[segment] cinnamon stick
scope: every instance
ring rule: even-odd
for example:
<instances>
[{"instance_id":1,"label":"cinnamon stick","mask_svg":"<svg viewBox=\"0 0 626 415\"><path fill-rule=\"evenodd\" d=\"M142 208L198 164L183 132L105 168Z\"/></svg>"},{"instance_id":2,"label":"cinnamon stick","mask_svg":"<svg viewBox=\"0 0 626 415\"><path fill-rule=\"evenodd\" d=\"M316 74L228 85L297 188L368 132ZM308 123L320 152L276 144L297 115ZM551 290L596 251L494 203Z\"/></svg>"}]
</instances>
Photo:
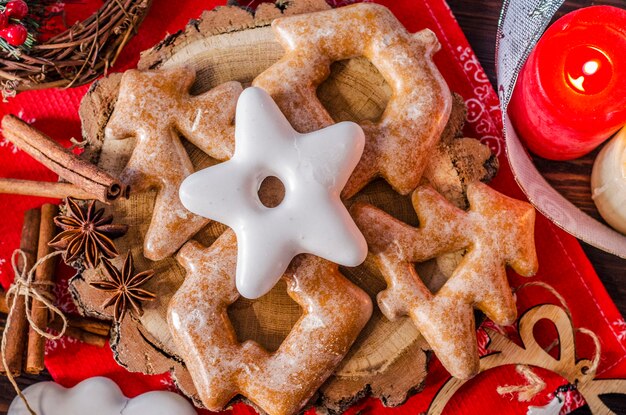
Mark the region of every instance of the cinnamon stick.
<instances>
[{"instance_id":1,"label":"cinnamon stick","mask_svg":"<svg viewBox=\"0 0 626 415\"><path fill-rule=\"evenodd\" d=\"M62 198L71 197L79 199L92 199L94 196L75 185L70 183L52 182L45 182L5 178L0 178L0 193L45 197L54 198Z\"/></svg>"},{"instance_id":2,"label":"cinnamon stick","mask_svg":"<svg viewBox=\"0 0 626 415\"><path fill-rule=\"evenodd\" d=\"M23 363L24 351L28 330L28 324L25 312L26 302L25 296L17 295L14 300L14 309L10 320L7 319L6 328L7 333L6 356L7 365L12 375L17 376L21 374ZM20 258L18 265L18 270L21 274L24 270L30 270L35 262L37 253L40 223L40 213L39 209L32 209L25 212L20 245L20 249L25 252L26 262Z\"/></svg>"},{"instance_id":3,"label":"cinnamon stick","mask_svg":"<svg viewBox=\"0 0 626 415\"><path fill-rule=\"evenodd\" d=\"M68 325L66 328L64 335L81 341L85 343L99 347L103 347L109 340L109 332L110 326L107 322L93 319L70 316L68 318ZM0 313L7 314L9 310L6 301L6 295L4 291L0 290ZM49 323L49 327L59 332L62 330L63 322L55 319ZM82 329L83 325L91 327L98 327L99 332L98 333Z\"/></svg>"},{"instance_id":4,"label":"cinnamon stick","mask_svg":"<svg viewBox=\"0 0 626 415\"><path fill-rule=\"evenodd\" d=\"M109 337L111 327L111 323L107 321L100 320L88 318L81 318L73 316L67 316L68 322L68 326L81 330L85 332L105 337Z\"/></svg>"},{"instance_id":5,"label":"cinnamon stick","mask_svg":"<svg viewBox=\"0 0 626 415\"><path fill-rule=\"evenodd\" d=\"M53 252L53 248L49 247L48 242L56 235L56 226L53 219L58 213L58 206L51 204L44 204L41 209L41 217L37 255L38 260ZM39 374L44 368L44 352L46 339L41 336L31 327L28 336L28 345L25 371L30 374ZM51 288L44 285L53 282L55 273L56 256L40 265L35 272L34 282L41 285L37 288L42 292ZM34 324L40 327L47 327L49 316L48 309L41 302L34 300L31 307L31 318Z\"/></svg>"},{"instance_id":6,"label":"cinnamon stick","mask_svg":"<svg viewBox=\"0 0 626 415\"><path fill-rule=\"evenodd\" d=\"M70 325L68 325L65 330L64 335L78 340L87 344L93 345L99 347L103 347L108 342L109 338L108 336L104 336L97 334L92 333ZM50 328L58 332L62 331L63 325L62 321L56 319L51 321L49 325Z\"/></svg>"},{"instance_id":7,"label":"cinnamon stick","mask_svg":"<svg viewBox=\"0 0 626 415\"><path fill-rule=\"evenodd\" d=\"M6 115L2 120L2 127L3 135L10 141L64 179L74 184L103 203L109 203L121 196L127 197L129 189L116 179L100 168L78 157L38 130L12 115Z\"/></svg>"}]
</instances>

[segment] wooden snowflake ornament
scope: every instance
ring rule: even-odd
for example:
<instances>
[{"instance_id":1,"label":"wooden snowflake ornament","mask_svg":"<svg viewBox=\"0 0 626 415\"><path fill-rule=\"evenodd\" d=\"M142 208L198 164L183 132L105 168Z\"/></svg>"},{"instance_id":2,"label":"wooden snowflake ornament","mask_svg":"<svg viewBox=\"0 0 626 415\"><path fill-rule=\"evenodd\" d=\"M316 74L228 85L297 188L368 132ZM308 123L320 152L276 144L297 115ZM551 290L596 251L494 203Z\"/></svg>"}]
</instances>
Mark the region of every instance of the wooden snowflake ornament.
<instances>
[{"instance_id":1,"label":"wooden snowflake ornament","mask_svg":"<svg viewBox=\"0 0 626 415\"><path fill-rule=\"evenodd\" d=\"M388 284L388 288L378 294L378 303L384 315L392 320L405 315L410 317L447 370L454 376L462 379L471 377L478 373L479 363L473 309L478 308L497 324L510 325L516 320L516 307L507 279L505 268L508 264L521 275L533 275L538 267L534 241L535 210L529 204L509 198L476 181L468 187L467 194L470 207L468 212L458 209L430 187L417 188L412 197L413 205L422 225L418 229L409 226L371 205L357 204L353 207L352 212L368 243L370 252ZM463 249L467 251L461 263L441 289L433 294L422 282L413 265L441 255Z\"/></svg>"},{"instance_id":2,"label":"wooden snowflake ornament","mask_svg":"<svg viewBox=\"0 0 626 415\"><path fill-rule=\"evenodd\" d=\"M195 69L177 68L146 72L130 70L123 74L118 99L105 131L106 139L125 139L136 136L137 143L130 159L119 178L138 192L157 188L158 193L150 226L145 236L144 255L151 260L159 260L170 256L192 236L208 223L207 219L189 213L178 200L178 189L181 182L195 170L179 137L179 133L211 157L218 160L224 160L230 157L234 148L234 120L236 101L243 88L238 82L228 82L200 95L191 96L189 92L195 78Z\"/></svg>"}]
</instances>

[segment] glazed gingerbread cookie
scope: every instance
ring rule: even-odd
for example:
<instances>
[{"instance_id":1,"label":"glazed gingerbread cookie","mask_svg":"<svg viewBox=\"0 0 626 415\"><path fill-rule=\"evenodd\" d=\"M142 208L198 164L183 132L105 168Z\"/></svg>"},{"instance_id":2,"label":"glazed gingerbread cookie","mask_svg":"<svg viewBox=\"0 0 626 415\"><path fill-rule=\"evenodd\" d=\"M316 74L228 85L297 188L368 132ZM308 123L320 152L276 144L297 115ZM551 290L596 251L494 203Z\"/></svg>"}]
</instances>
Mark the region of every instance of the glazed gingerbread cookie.
<instances>
[{"instance_id":1,"label":"glazed gingerbread cookie","mask_svg":"<svg viewBox=\"0 0 626 415\"><path fill-rule=\"evenodd\" d=\"M182 204L192 213L215 220L230 227L237 236L238 253L236 279L237 289L245 298L254 299L266 295L280 279L295 256L302 253L312 254L344 266L358 266L367 257L367 244L340 198L339 194L359 160L363 150L364 140L362 129L354 122L342 122L308 134L298 134L291 126L267 92L259 88L251 87L243 91L237 104L235 137L236 151L230 160L199 171L186 178L180 186L179 194ZM259 191L268 177L273 177L285 184L284 200L270 208L261 203Z\"/></svg>"},{"instance_id":2,"label":"glazed gingerbread cookie","mask_svg":"<svg viewBox=\"0 0 626 415\"><path fill-rule=\"evenodd\" d=\"M211 247L206 248L194 241L189 242L177 253L177 259L187 270L188 276L169 304L168 320L174 340L191 374L204 406L213 411L222 410L238 394L243 395L270 415L290 415L300 410L339 364L372 314L372 304L368 295L350 282L339 273L337 265L312 255L301 255L294 260L284 277L287 282L289 295L302 307L303 314L276 352L270 353L253 341L239 343L226 309L240 297L235 285L235 272L237 252L235 233L228 229Z\"/></svg>"},{"instance_id":3,"label":"glazed gingerbread cookie","mask_svg":"<svg viewBox=\"0 0 626 415\"><path fill-rule=\"evenodd\" d=\"M389 287L378 294L378 304L384 315L392 320L402 316L410 317L447 370L457 378L469 378L478 373L479 361L473 311L473 307L480 309L497 324L510 325L516 320L516 306L507 279L505 269L507 264L521 275L529 276L535 273L538 265L534 242L534 228L535 212L531 205L505 196L479 182L468 185L467 193L470 209L466 212L454 206L430 187L420 187L413 193L412 201L420 222L420 228L414 228L368 204L354 204L352 212L368 243L370 252ZM445 284L435 293L431 292L420 279L412 264L464 249L467 253Z\"/></svg>"},{"instance_id":4,"label":"glazed gingerbread cookie","mask_svg":"<svg viewBox=\"0 0 626 415\"><path fill-rule=\"evenodd\" d=\"M429 151L437 142L447 122L451 108L451 95L447 85L431 59L440 46L433 32L427 29L411 35L387 8L374 4L359 4L326 11L274 20L272 27L286 52L283 58L257 77L253 83L269 92L297 131L304 133L316 130L335 123L317 97L316 89L328 76L332 62L360 56L368 57L392 88L392 96L381 118L374 122L361 122L366 138L364 154L342 193L345 198L351 197L377 176L383 176L400 194L408 194L417 187L426 164Z\"/></svg>"},{"instance_id":5,"label":"glazed gingerbread cookie","mask_svg":"<svg viewBox=\"0 0 626 415\"><path fill-rule=\"evenodd\" d=\"M151 222L144 241L144 255L150 260L159 260L170 256L192 236L208 223L207 219L192 214L183 207L178 197L178 189L181 182L195 170L179 137L179 133L210 156L218 160L224 160L230 157L234 149L234 120L236 101L243 88L238 82L228 82L200 95L191 96L189 92L195 78L195 71L187 66L178 68L144 72L130 70L123 74L118 98L113 112L105 130L106 139L125 139L136 136L137 143L130 159L119 179L132 187L134 191L145 191L156 188L158 193Z\"/></svg>"}]
</instances>

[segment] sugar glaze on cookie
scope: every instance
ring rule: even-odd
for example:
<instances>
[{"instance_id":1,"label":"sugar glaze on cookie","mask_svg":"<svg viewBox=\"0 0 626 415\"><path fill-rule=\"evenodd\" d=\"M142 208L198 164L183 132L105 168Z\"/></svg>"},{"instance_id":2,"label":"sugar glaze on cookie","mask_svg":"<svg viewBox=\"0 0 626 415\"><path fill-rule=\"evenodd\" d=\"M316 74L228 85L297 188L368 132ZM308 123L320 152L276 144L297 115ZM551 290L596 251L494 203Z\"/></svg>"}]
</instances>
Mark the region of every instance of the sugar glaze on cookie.
<instances>
[{"instance_id":1,"label":"sugar glaze on cookie","mask_svg":"<svg viewBox=\"0 0 626 415\"><path fill-rule=\"evenodd\" d=\"M377 4L362 3L321 12L278 19L273 22L272 27L285 51L283 58L258 76L253 83L269 92L296 130L303 132L313 131L333 124L334 120L317 97L316 88L330 75L330 65L336 61L363 56L370 60L391 87L392 96L379 120L360 122L366 137L364 154L342 192L343 198L350 198L376 177L383 177L398 193L408 194L418 186L431 150L439 139L451 112L452 96L444 79L432 61L432 56L440 47L435 35L428 29L412 34L407 31L389 9Z\"/></svg>"},{"instance_id":2,"label":"sugar glaze on cookie","mask_svg":"<svg viewBox=\"0 0 626 415\"><path fill-rule=\"evenodd\" d=\"M267 293L279 280L294 257L302 253L310 253L344 266L357 266L366 259L368 245L340 199L340 193L362 154L364 143L363 131L356 123L342 122L308 134L300 134L294 130L272 99L263 89L252 87L243 91L237 105L235 140L235 153L230 160L195 173L184 180L179 191L181 203L193 213L226 224L236 232L238 245L237 274L237 288L244 297L257 298ZM265 207L259 199L258 190L263 180L271 176L276 177L284 183L286 193L283 201L274 208Z\"/></svg>"},{"instance_id":3,"label":"sugar glaze on cookie","mask_svg":"<svg viewBox=\"0 0 626 415\"><path fill-rule=\"evenodd\" d=\"M192 236L208 223L207 219L193 215L182 206L178 198L178 188L183 179L194 172L194 167L181 141L179 133L211 157L220 160L229 159L233 149L233 123L236 101L243 87L237 82L227 82L199 95L192 96L189 91L195 79L195 70L189 66L153 71L128 70L123 75L115 108L105 130L105 139L110 140L136 138L136 145L126 166L120 175L120 180L132 187L134 192L157 191L152 219L144 239L144 257L153 260L160 260L171 256Z\"/></svg>"},{"instance_id":4,"label":"sugar glaze on cookie","mask_svg":"<svg viewBox=\"0 0 626 415\"><path fill-rule=\"evenodd\" d=\"M371 205L361 203L353 205L352 212L368 242L370 252L389 286L378 294L378 304L384 315L391 320L404 316L410 317L442 363L453 376L464 379L474 376L479 371L479 362L473 308L481 309L495 324L508 325L516 320L516 304L507 280L506 265L510 266L521 275L535 275L538 265L534 241L535 210L530 204L507 197L479 182L468 185L467 193L470 209L466 212L454 206L429 186L420 187L413 193L412 202L420 221L420 228L415 228L400 221ZM467 250L462 261L438 292L432 293L421 280L413 265L446 253L462 250Z\"/></svg>"},{"instance_id":5,"label":"sugar glaze on cookie","mask_svg":"<svg viewBox=\"0 0 626 415\"><path fill-rule=\"evenodd\" d=\"M204 406L213 411L223 410L236 395L241 394L270 415L291 415L299 412L340 363L371 316L372 305L369 295L348 280L340 273L337 265L312 255L301 255L295 258L283 277L287 283L287 292L302 308L303 314L276 352L269 352L254 341L239 342L227 310L239 297L235 284L235 270L238 243L232 230L227 230L208 248L194 241L186 243L177 255L178 262L186 269L187 275L184 283L171 300L168 312L168 321L174 341L190 372Z\"/></svg>"}]
</instances>

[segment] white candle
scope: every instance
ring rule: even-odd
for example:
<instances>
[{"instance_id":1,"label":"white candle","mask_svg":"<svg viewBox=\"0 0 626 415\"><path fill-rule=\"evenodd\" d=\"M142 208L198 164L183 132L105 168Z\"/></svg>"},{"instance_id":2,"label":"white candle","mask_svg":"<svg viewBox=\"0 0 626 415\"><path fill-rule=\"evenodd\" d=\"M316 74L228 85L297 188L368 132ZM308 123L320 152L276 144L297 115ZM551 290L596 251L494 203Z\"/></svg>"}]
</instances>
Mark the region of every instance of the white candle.
<instances>
[{"instance_id":1,"label":"white candle","mask_svg":"<svg viewBox=\"0 0 626 415\"><path fill-rule=\"evenodd\" d=\"M592 197L601 215L606 221L610 225L619 231L626 234L626 127L623 127L616 135L601 151L598 155L594 163L591 179L592 193Z\"/></svg>"}]
</instances>

